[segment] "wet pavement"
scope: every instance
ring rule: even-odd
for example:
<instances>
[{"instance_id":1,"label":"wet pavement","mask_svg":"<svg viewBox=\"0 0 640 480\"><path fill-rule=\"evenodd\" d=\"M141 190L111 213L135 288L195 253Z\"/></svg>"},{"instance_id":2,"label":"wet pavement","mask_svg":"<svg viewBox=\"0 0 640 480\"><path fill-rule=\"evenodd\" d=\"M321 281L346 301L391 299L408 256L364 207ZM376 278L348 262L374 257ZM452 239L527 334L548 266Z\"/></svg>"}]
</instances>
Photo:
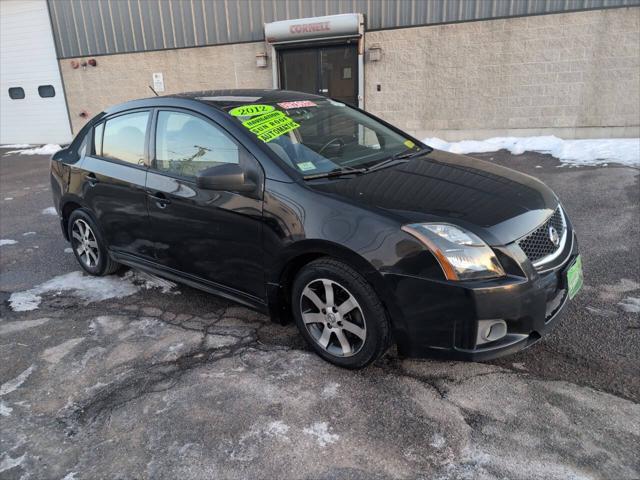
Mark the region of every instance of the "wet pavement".
<instances>
[{"instance_id":1,"label":"wet pavement","mask_svg":"<svg viewBox=\"0 0 640 480\"><path fill-rule=\"evenodd\" d=\"M129 270L104 280L83 277L60 232L56 217L46 211L51 205L45 156L3 156L0 150L0 239L13 241L0 246L0 478L49 479L227 478L232 479L363 479L640 478L640 347L640 219L638 170L614 166L566 168L548 156L530 153L515 157L505 153L477 155L541 178L558 193L578 232L585 269L585 287L551 335L524 352L489 364L400 359L393 350L371 367L355 373L326 364L308 350L293 326L273 324L267 317L193 289Z\"/></svg>"}]
</instances>

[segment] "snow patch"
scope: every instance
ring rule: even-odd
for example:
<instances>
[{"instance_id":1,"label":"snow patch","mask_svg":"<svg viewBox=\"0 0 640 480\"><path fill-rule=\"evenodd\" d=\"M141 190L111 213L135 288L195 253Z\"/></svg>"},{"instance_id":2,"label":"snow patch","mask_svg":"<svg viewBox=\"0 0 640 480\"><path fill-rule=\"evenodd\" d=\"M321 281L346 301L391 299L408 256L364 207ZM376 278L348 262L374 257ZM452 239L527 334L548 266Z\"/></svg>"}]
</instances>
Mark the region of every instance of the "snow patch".
<instances>
[{"instance_id":1,"label":"snow patch","mask_svg":"<svg viewBox=\"0 0 640 480\"><path fill-rule=\"evenodd\" d=\"M321 395L325 398L332 398L336 397L338 389L340 385L341 384L339 384L335 382L331 382L325 386L322 391Z\"/></svg>"},{"instance_id":2,"label":"snow patch","mask_svg":"<svg viewBox=\"0 0 640 480\"><path fill-rule=\"evenodd\" d=\"M6 417L10 416L13 409L5 403L4 402L0 402L0 416L2 416Z\"/></svg>"},{"instance_id":3,"label":"snow patch","mask_svg":"<svg viewBox=\"0 0 640 480\"><path fill-rule=\"evenodd\" d=\"M551 155L565 164L573 166L584 166L605 165L610 162L636 167L640 166L640 138L592 139L564 140L554 136L540 136L538 137L495 137L480 141L472 140L465 140L457 142L447 142L436 137L423 139L423 142L437 149L460 154L493 152L505 149L518 156L526 151L532 151Z\"/></svg>"},{"instance_id":4,"label":"snow patch","mask_svg":"<svg viewBox=\"0 0 640 480\"><path fill-rule=\"evenodd\" d=\"M433 447L437 449L441 449L445 446L446 442L445 438L441 435L437 433L432 436L432 438L430 444Z\"/></svg>"},{"instance_id":5,"label":"snow patch","mask_svg":"<svg viewBox=\"0 0 640 480\"><path fill-rule=\"evenodd\" d=\"M14 198L12 197L5 197L4 200L7 201L14 200Z\"/></svg>"},{"instance_id":6,"label":"snow patch","mask_svg":"<svg viewBox=\"0 0 640 480\"><path fill-rule=\"evenodd\" d=\"M68 247L64 249L64 253L72 253L73 251L74 250L70 247Z\"/></svg>"},{"instance_id":7,"label":"snow patch","mask_svg":"<svg viewBox=\"0 0 640 480\"><path fill-rule=\"evenodd\" d=\"M77 472L71 472L64 476L62 480L77 480L76 478Z\"/></svg>"},{"instance_id":8,"label":"snow patch","mask_svg":"<svg viewBox=\"0 0 640 480\"><path fill-rule=\"evenodd\" d=\"M0 148L8 148L21 149L28 148L32 146L31 144L3 144L5 145L0 145Z\"/></svg>"},{"instance_id":9,"label":"snow patch","mask_svg":"<svg viewBox=\"0 0 640 480\"><path fill-rule=\"evenodd\" d=\"M34 231L28 231L30 232L26 232L21 235L25 236L31 236L36 234L36 232Z\"/></svg>"},{"instance_id":10,"label":"snow patch","mask_svg":"<svg viewBox=\"0 0 640 480\"><path fill-rule=\"evenodd\" d=\"M123 278L129 280L135 285L146 290L154 288L160 288L162 293L166 294L170 293L176 295L181 293L173 290L177 285L170 281L148 273L139 271L130 270L125 273Z\"/></svg>"},{"instance_id":11,"label":"snow patch","mask_svg":"<svg viewBox=\"0 0 640 480\"><path fill-rule=\"evenodd\" d=\"M309 427L303 429L303 433L316 437L317 442L320 447L324 447L330 444L334 443L339 440L339 435L330 433L329 428L327 422L316 422Z\"/></svg>"},{"instance_id":12,"label":"snow patch","mask_svg":"<svg viewBox=\"0 0 640 480\"><path fill-rule=\"evenodd\" d=\"M57 211L56 211L55 207L49 207L42 210L41 213L45 215L57 215Z\"/></svg>"},{"instance_id":13,"label":"snow patch","mask_svg":"<svg viewBox=\"0 0 640 480\"><path fill-rule=\"evenodd\" d=\"M36 366L32 365L15 378L4 383L0 387L0 396L3 396L14 391L22 385L31 374Z\"/></svg>"},{"instance_id":14,"label":"snow patch","mask_svg":"<svg viewBox=\"0 0 640 480\"><path fill-rule=\"evenodd\" d=\"M278 420L279 421L274 421L268 424L264 430L264 432L267 436L287 439L287 433L290 427L283 422Z\"/></svg>"},{"instance_id":15,"label":"snow patch","mask_svg":"<svg viewBox=\"0 0 640 480\"><path fill-rule=\"evenodd\" d=\"M8 155L16 153L22 155L52 155L62 149L61 145L53 144L47 144L42 146L33 148L13 150L6 152L5 155Z\"/></svg>"},{"instance_id":16,"label":"snow patch","mask_svg":"<svg viewBox=\"0 0 640 480\"><path fill-rule=\"evenodd\" d=\"M42 299L42 295L46 293L56 293L69 292L83 300L85 304L115 298L120 298L132 295L139 291L139 287L135 285L128 279L115 276L101 277L89 276L77 271L55 277L31 289L25 291L12 293L9 299L10 306L15 311L29 311L38 308Z\"/></svg>"},{"instance_id":17,"label":"snow patch","mask_svg":"<svg viewBox=\"0 0 640 480\"><path fill-rule=\"evenodd\" d=\"M0 473L11 469L21 465L26 457L26 453L25 453L19 457L11 458L8 453L4 452L2 458L0 462Z\"/></svg>"},{"instance_id":18,"label":"snow patch","mask_svg":"<svg viewBox=\"0 0 640 480\"><path fill-rule=\"evenodd\" d=\"M17 241L10 239L0 239L0 246L9 245L13 245L18 243Z\"/></svg>"},{"instance_id":19,"label":"snow patch","mask_svg":"<svg viewBox=\"0 0 640 480\"><path fill-rule=\"evenodd\" d=\"M622 301L618 303L625 312L634 313L640 313L640 298L634 297L627 297Z\"/></svg>"}]
</instances>

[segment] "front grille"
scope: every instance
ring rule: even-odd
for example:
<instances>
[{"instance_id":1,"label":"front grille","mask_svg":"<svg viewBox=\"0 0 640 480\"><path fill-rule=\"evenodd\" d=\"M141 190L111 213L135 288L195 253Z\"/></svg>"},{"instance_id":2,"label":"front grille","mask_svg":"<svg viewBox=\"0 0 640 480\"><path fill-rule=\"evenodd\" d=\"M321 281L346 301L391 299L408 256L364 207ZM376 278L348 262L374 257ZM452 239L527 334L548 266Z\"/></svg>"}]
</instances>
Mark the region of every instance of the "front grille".
<instances>
[{"instance_id":1,"label":"front grille","mask_svg":"<svg viewBox=\"0 0 640 480\"><path fill-rule=\"evenodd\" d=\"M550 238L549 231L549 227L553 226L557 231L559 238L563 237L566 227L560 205L549 219L535 230L526 236L518 240L518 244L533 264L542 259L555 253L560 247L553 244Z\"/></svg>"}]
</instances>

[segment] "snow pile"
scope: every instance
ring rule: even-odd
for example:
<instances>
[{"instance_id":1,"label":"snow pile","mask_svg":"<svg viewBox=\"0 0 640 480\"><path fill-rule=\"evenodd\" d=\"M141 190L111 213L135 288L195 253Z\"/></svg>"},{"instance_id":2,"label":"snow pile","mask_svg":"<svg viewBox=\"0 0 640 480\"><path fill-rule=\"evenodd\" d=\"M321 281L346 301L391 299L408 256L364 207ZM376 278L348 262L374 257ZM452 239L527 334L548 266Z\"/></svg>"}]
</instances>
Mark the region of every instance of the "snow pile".
<instances>
[{"instance_id":1,"label":"snow pile","mask_svg":"<svg viewBox=\"0 0 640 480\"><path fill-rule=\"evenodd\" d=\"M116 298L121 298L133 295L143 289L156 288L161 288L163 293L168 293L176 285L151 275L130 271L122 277L116 276L96 277L85 275L81 272L77 271L58 276L28 290L12 293L9 299L9 304L14 311L30 311L39 308L43 295L48 293L59 294L66 292L81 299L85 304Z\"/></svg>"},{"instance_id":2,"label":"snow pile","mask_svg":"<svg viewBox=\"0 0 640 480\"><path fill-rule=\"evenodd\" d=\"M9 245L13 245L18 243L17 241L10 239L0 239L0 246Z\"/></svg>"},{"instance_id":3,"label":"snow pile","mask_svg":"<svg viewBox=\"0 0 640 480\"><path fill-rule=\"evenodd\" d=\"M53 207L48 207L42 210L41 213L41 214L48 215L57 215L57 211L56 211L55 207L51 206Z\"/></svg>"},{"instance_id":4,"label":"snow pile","mask_svg":"<svg viewBox=\"0 0 640 480\"><path fill-rule=\"evenodd\" d=\"M636 167L640 166L640 138L626 139L594 139L564 140L554 136L541 136L537 137L496 137L481 141L467 140L456 142L447 142L438 138L424 138L423 142L437 149L462 154L492 152L505 149L518 156L526 151L532 151L551 155L566 164L577 166L585 166L600 165L610 162Z\"/></svg>"},{"instance_id":5,"label":"snow pile","mask_svg":"<svg viewBox=\"0 0 640 480\"><path fill-rule=\"evenodd\" d=\"M53 144L47 144L42 146L33 148L12 150L6 153L5 155L17 153L23 155L52 155L62 149L61 145Z\"/></svg>"}]
</instances>

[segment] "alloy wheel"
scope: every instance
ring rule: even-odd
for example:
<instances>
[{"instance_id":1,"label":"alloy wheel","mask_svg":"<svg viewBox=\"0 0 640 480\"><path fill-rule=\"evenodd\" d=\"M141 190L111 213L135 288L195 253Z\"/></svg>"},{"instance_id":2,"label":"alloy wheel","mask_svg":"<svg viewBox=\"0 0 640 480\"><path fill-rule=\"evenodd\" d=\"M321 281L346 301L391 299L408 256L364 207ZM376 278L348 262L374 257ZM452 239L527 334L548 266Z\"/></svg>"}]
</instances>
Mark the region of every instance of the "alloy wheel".
<instances>
[{"instance_id":1,"label":"alloy wheel","mask_svg":"<svg viewBox=\"0 0 640 480\"><path fill-rule=\"evenodd\" d=\"M300 301L300 310L305 327L312 338L319 346L332 355L339 357L348 357L357 354L362 348L366 339L366 323L362 309L353 295L342 285L335 281L323 278L314 280L308 283L302 291Z\"/></svg>"},{"instance_id":2,"label":"alloy wheel","mask_svg":"<svg viewBox=\"0 0 640 480\"><path fill-rule=\"evenodd\" d=\"M93 268L97 267L100 257L100 253L95 235L88 223L81 219L77 219L74 223L72 229L72 237L73 247L80 260L86 267Z\"/></svg>"}]
</instances>

